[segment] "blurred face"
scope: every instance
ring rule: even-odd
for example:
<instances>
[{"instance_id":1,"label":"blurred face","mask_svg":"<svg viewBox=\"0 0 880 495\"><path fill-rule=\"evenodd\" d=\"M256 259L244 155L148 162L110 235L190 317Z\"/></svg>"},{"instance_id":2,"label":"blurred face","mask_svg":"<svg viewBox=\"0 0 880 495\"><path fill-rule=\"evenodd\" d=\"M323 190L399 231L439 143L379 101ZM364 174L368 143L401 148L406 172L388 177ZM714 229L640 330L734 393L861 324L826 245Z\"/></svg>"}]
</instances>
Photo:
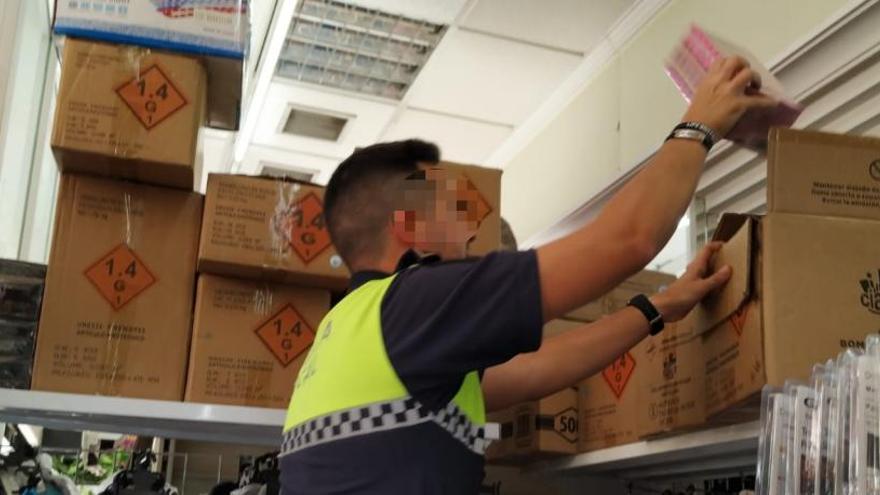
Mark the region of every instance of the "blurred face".
<instances>
[{"instance_id":1,"label":"blurred face","mask_svg":"<svg viewBox=\"0 0 880 495\"><path fill-rule=\"evenodd\" d=\"M406 180L401 192L402 196L395 211L395 230L402 233L402 239L418 251L439 254L445 259L459 259L466 256L468 243L474 239L479 225L480 210L479 194L465 177L440 168L427 168L425 172L425 179Z\"/></svg>"}]
</instances>

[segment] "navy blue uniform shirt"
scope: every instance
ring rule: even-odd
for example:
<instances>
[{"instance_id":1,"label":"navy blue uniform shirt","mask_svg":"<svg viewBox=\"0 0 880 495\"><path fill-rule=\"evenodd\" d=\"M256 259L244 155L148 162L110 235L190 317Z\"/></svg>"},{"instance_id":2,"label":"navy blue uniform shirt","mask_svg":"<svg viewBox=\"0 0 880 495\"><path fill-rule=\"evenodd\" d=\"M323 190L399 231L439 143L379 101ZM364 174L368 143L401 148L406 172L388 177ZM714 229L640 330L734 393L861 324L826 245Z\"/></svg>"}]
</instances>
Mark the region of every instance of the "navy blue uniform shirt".
<instances>
[{"instance_id":1,"label":"navy blue uniform shirt","mask_svg":"<svg viewBox=\"0 0 880 495\"><path fill-rule=\"evenodd\" d=\"M397 276L381 302L381 323L385 345L392 365L410 394L424 405L438 411L447 405L457 393L466 374L500 364L520 353L536 351L540 345L543 322L537 261L535 251L496 252L480 258L444 262L435 257L420 258L412 252L406 253L399 262ZM435 423L427 422L413 426L340 440L307 448L281 458L282 495L319 495L338 494L379 495L477 495L483 476L483 457L474 453ZM352 276L351 291L368 281L390 276L381 272L359 272Z\"/></svg>"}]
</instances>

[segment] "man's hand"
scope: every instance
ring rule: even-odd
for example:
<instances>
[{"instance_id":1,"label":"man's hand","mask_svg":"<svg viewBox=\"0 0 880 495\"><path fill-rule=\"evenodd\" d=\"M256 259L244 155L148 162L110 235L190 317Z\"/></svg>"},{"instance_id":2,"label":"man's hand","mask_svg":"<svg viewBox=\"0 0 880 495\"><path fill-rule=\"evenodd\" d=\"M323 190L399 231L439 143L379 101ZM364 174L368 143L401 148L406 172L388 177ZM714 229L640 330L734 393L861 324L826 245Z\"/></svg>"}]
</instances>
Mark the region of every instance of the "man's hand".
<instances>
[{"instance_id":1,"label":"man's hand","mask_svg":"<svg viewBox=\"0 0 880 495\"><path fill-rule=\"evenodd\" d=\"M710 68L707 74L696 89L694 96L683 120L700 122L708 126L722 137L730 131L742 115L749 109L774 107L778 104L776 100L758 92L761 86L760 76L750 69L747 61L741 57L735 56L717 60Z\"/></svg>"},{"instance_id":2,"label":"man's hand","mask_svg":"<svg viewBox=\"0 0 880 495\"><path fill-rule=\"evenodd\" d=\"M713 274L708 274L711 258L724 244L720 242L713 242L703 247L699 254L689 265L684 275L673 283L665 291L651 297L651 301L657 308L666 322L674 322L683 319L694 307L698 303L712 291L721 287L729 280L732 272L730 266L724 266Z\"/></svg>"}]
</instances>

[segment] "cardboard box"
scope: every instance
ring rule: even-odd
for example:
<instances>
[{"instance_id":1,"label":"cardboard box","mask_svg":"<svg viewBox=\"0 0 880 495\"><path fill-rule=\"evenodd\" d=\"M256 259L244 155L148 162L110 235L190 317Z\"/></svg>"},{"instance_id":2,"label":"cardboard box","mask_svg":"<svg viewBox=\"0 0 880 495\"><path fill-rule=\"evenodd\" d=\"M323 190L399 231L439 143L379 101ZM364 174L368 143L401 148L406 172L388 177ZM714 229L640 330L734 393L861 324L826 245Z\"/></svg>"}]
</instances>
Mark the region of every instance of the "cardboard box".
<instances>
[{"instance_id":1,"label":"cardboard box","mask_svg":"<svg viewBox=\"0 0 880 495\"><path fill-rule=\"evenodd\" d=\"M341 258L336 252L323 219L323 187L275 178L217 174L211 174L208 179L205 208L199 252L199 272L288 283L342 291L347 286L349 273Z\"/></svg>"},{"instance_id":2,"label":"cardboard box","mask_svg":"<svg viewBox=\"0 0 880 495\"><path fill-rule=\"evenodd\" d=\"M578 436L577 391L572 387L540 400L527 402L490 415L488 421L501 423L501 439L491 444L487 453L487 459L498 464L519 464L541 459L576 453Z\"/></svg>"},{"instance_id":3,"label":"cardboard box","mask_svg":"<svg viewBox=\"0 0 880 495\"><path fill-rule=\"evenodd\" d=\"M863 346L864 335L876 332L880 324L880 306L878 302L880 271L876 247L866 240L880 238L880 221L779 213L770 213L764 218L730 214L722 216L715 238L729 241L719 254L718 265L729 264L733 267L732 281L720 293L701 304L697 330L703 333L707 411L710 415L724 412L739 414L743 405L747 416L754 417L762 385L767 384L782 386L786 379L808 379L813 364L825 361L847 347Z\"/></svg>"},{"instance_id":4,"label":"cardboard box","mask_svg":"<svg viewBox=\"0 0 880 495\"><path fill-rule=\"evenodd\" d=\"M211 2L187 0L127 0L123 2L104 0L78 1L55 1L54 33L114 42L136 44L148 47L198 54L205 54L242 59L247 53L250 36L247 0L215 0Z\"/></svg>"},{"instance_id":5,"label":"cardboard box","mask_svg":"<svg viewBox=\"0 0 880 495\"><path fill-rule=\"evenodd\" d=\"M662 272L647 270L643 270L623 282L619 286L597 300L572 311L564 317L570 319L588 322L596 321L602 317L624 308L633 297L639 294L652 295L665 289L667 285L676 280L675 276Z\"/></svg>"},{"instance_id":6,"label":"cardboard box","mask_svg":"<svg viewBox=\"0 0 880 495\"><path fill-rule=\"evenodd\" d=\"M769 212L790 213L880 220L880 139L785 129L773 129L770 134L771 146L768 162L768 208Z\"/></svg>"},{"instance_id":7,"label":"cardboard box","mask_svg":"<svg viewBox=\"0 0 880 495\"><path fill-rule=\"evenodd\" d=\"M38 390L170 400L182 400L190 335L198 236L203 198L194 193L106 179L64 174L59 187L53 238L38 334L32 389Z\"/></svg>"},{"instance_id":8,"label":"cardboard box","mask_svg":"<svg viewBox=\"0 0 880 495\"><path fill-rule=\"evenodd\" d=\"M196 299L193 335L185 397L187 402L195 402L278 408L286 408L299 370L313 341L319 324L329 309L331 295L326 291L202 274L199 278Z\"/></svg>"},{"instance_id":9,"label":"cardboard box","mask_svg":"<svg viewBox=\"0 0 880 495\"><path fill-rule=\"evenodd\" d=\"M651 338L644 340L629 351L625 353L598 374L581 382L578 388L578 403L580 434L578 449L580 453L634 442L639 438L637 426L638 415L644 406L640 399L640 390L648 369L645 365L647 346Z\"/></svg>"},{"instance_id":10,"label":"cardboard box","mask_svg":"<svg viewBox=\"0 0 880 495\"><path fill-rule=\"evenodd\" d=\"M91 42L69 38L65 41L61 78L52 137L52 146L59 168L64 172L76 172L131 179L159 185L192 189L194 180L199 132L204 113L206 72L201 63L194 58L130 46Z\"/></svg>"},{"instance_id":11,"label":"cardboard box","mask_svg":"<svg viewBox=\"0 0 880 495\"><path fill-rule=\"evenodd\" d=\"M501 219L500 214L501 170L446 162L442 162L440 166L465 176L472 185L476 193L474 198L479 204L477 211L479 215L479 228L473 241L469 244L467 252L469 256L481 256L501 248Z\"/></svg>"},{"instance_id":12,"label":"cardboard box","mask_svg":"<svg viewBox=\"0 0 880 495\"><path fill-rule=\"evenodd\" d=\"M675 431L698 429L706 424L705 403L705 367L702 351L702 338L696 331L694 318L690 317L670 325L659 335L646 339L641 368L641 386L639 404L636 408L638 437L656 436Z\"/></svg>"},{"instance_id":13,"label":"cardboard box","mask_svg":"<svg viewBox=\"0 0 880 495\"><path fill-rule=\"evenodd\" d=\"M556 336L571 330L586 326L585 322L563 319L561 318L552 320L544 324L543 331L543 339L545 339Z\"/></svg>"}]
</instances>

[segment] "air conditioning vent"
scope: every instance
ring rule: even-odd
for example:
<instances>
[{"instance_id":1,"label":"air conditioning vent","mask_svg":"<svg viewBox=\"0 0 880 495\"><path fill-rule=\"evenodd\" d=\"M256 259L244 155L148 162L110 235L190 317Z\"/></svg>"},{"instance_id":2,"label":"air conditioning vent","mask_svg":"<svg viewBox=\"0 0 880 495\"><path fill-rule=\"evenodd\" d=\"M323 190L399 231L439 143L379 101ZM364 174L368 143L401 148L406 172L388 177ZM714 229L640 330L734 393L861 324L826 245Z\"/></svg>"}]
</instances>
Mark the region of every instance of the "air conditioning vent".
<instances>
[{"instance_id":1,"label":"air conditioning vent","mask_svg":"<svg viewBox=\"0 0 880 495\"><path fill-rule=\"evenodd\" d=\"M314 112L297 108L291 108L283 125L281 133L330 141L337 141L348 121L345 117Z\"/></svg>"},{"instance_id":2,"label":"air conditioning vent","mask_svg":"<svg viewBox=\"0 0 880 495\"><path fill-rule=\"evenodd\" d=\"M281 178L290 179L303 182L314 182L314 178L317 173L316 171L307 171L289 167L279 164L268 162L261 162L261 170L260 175Z\"/></svg>"},{"instance_id":3,"label":"air conditioning vent","mask_svg":"<svg viewBox=\"0 0 880 495\"><path fill-rule=\"evenodd\" d=\"M295 13L276 68L276 75L289 79L369 95L398 100L402 99L446 31L448 26L362 7L336 0L301 0Z\"/></svg>"}]
</instances>

